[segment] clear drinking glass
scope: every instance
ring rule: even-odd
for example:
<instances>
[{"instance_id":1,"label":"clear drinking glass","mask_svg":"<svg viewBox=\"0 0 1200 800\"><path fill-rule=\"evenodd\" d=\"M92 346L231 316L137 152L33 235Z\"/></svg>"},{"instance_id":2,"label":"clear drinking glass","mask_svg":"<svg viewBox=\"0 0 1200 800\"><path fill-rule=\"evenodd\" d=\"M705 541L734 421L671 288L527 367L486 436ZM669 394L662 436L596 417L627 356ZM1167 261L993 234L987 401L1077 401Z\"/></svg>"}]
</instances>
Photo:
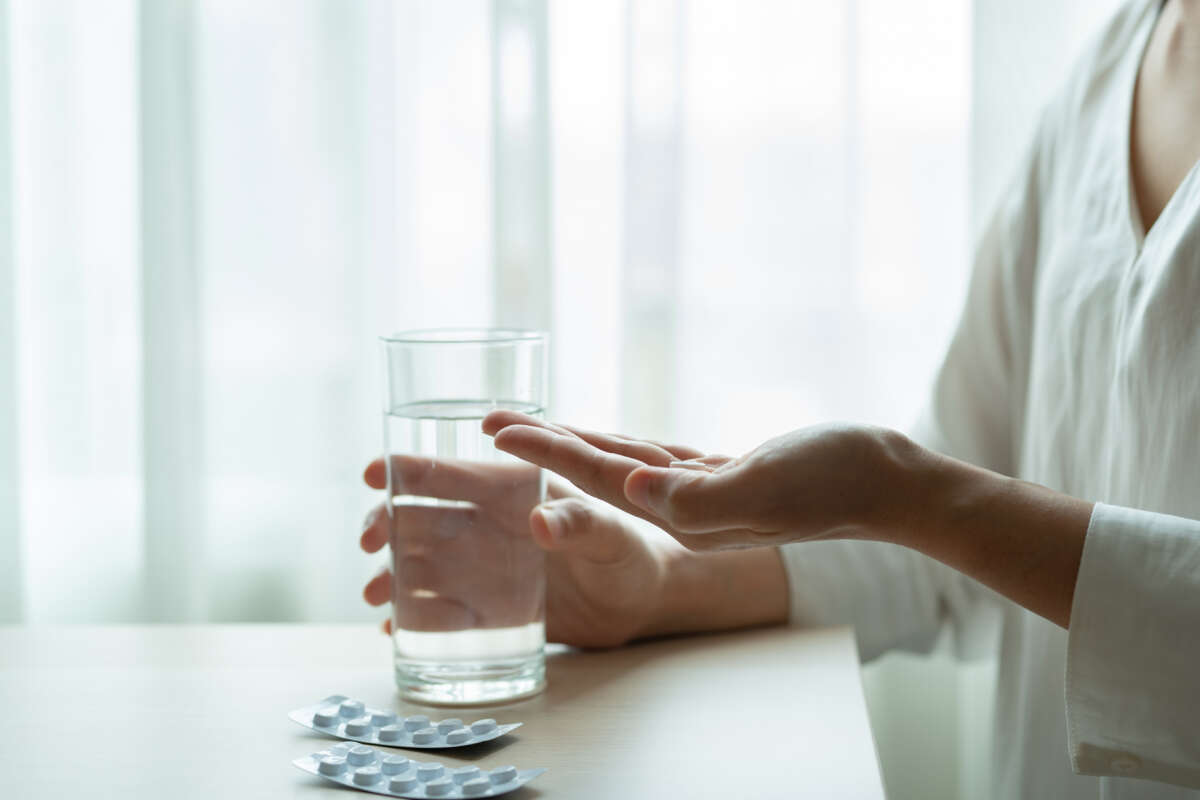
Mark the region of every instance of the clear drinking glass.
<instances>
[{"instance_id":1,"label":"clear drinking glass","mask_svg":"<svg viewBox=\"0 0 1200 800\"><path fill-rule=\"evenodd\" d=\"M393 564L393 638L396 681L404 697L413 701L445 705L489 704L535 694L544 687L544 574L542 553L529 536L528 512L545 497L543 471L496 449L481 429L481 420L491 411L507 408L543 418L547 395L547 338L544 333L495 329L444 329L404 332L382 338L386 375L384 427Z\"/></svg>"}]
</instances>

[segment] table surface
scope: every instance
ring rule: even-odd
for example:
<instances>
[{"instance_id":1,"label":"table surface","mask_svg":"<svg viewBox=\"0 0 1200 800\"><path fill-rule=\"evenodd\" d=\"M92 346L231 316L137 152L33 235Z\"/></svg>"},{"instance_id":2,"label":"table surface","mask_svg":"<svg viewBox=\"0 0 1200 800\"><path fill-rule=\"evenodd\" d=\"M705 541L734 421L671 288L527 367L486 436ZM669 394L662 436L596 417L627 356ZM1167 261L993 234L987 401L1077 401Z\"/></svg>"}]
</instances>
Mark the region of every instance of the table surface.
<instances>
[{"instance_id":1,"label":"table surface","mask_svg":"<svg viewBox=\"0 0 1200 800\"><path fill-rule=\"evenodd\" d=\"M325 747L329 740L289 721L286 712L339 692L398 712L525 722L513 735L465 749L417 754L423 760L457 765L548 767L549 771L507 798L766 797L883 798L883 792L850 629L800 631L781 628L662 640L604 652L552 651L548 656L548 690L538 697L489 709L434 710L401 702L392 683L389 640L371 628L356 626L208 626L0 627L0 798L118 797L129 798L352 798L349 790L298 771L290 761Z\"/></svg>"}]
</instances>

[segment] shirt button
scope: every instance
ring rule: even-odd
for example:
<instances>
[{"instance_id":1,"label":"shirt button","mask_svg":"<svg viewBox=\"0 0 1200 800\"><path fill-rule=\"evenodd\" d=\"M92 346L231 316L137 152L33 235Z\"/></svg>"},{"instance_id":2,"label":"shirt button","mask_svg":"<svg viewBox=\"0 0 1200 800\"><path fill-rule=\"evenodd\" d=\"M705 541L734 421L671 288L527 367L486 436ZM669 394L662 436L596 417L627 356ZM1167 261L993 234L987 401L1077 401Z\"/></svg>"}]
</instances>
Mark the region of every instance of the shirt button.
<instances>
[{"instance_id":1,"label":"shirt button","mask_svg":"<svg viewBox=\"0 0 1200 800\"><path fill-rule=\"evenodd\" d=\"M1110 766L1113 771L1120 774L1129 775L1134 773L1140 768L1141 764L1140 759L1133 755L1128 753L1115 755L1110 761Z\"/></svg>"}]
</instances>

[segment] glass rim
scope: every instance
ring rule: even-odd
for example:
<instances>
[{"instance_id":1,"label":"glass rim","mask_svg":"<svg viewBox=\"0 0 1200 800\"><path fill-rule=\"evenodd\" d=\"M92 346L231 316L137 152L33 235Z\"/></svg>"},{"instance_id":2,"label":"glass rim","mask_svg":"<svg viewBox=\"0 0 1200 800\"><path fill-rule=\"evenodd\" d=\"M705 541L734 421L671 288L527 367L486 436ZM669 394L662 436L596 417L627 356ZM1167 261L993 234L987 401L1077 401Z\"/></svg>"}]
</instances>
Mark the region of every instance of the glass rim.
<instances>
[{"instance_id":1,"label":"glass rim","mask_svg":"<svg viewBox=\"0 0 1200 800\"><path fill-rule=\"evenodd\" d=\"M545 342L548 338L548 332L525 329L499 327L495 328L481 327L443 327L441 328L417 329L405 330L379 336L379 340L385 344L457 345L466 344L499 345L526 342Z\"/></svg>"}]
</instances>

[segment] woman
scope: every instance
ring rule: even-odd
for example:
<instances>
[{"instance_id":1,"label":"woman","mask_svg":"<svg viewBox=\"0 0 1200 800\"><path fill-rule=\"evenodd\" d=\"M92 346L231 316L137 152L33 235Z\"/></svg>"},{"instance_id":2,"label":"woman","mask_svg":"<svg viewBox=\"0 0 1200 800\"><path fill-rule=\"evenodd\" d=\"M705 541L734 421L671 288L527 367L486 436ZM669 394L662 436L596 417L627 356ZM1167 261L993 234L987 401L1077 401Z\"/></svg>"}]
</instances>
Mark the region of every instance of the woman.
<instances>
[{"instance_id":1,"label":"woman","mask_svg":"<svg viewBox=\"0 0 1200 800\"><path fill-rule=\"evenodd\" d=\"M892 647L926 644L946 616L965 629L976 610L997 604L1003 611L995 765L997 798L1200 798L1200 714L1200 169L1200 0L1136 0L1120 10L1044 113L1027 158L980 243L966 307L921 423L911 436L848 424L795 431L736 459L549 424L503 411L483 422L498 448L544 466L605 503L656 524L684 546L647 541L634 533L627 519L558 484L530 517L533 538L548 552L547 635L556 640L588 646L616 645L640 636L780 622L855 625L864 658ZM386 520L376 514L363 534L363 548L377 551L387 540ZM389 600L388 575L369 582L364 595L374 605ZM382 488L383 464L367 469L367 483Z\"/></svg>"}]
</instances>

